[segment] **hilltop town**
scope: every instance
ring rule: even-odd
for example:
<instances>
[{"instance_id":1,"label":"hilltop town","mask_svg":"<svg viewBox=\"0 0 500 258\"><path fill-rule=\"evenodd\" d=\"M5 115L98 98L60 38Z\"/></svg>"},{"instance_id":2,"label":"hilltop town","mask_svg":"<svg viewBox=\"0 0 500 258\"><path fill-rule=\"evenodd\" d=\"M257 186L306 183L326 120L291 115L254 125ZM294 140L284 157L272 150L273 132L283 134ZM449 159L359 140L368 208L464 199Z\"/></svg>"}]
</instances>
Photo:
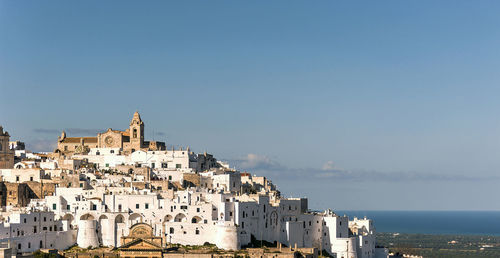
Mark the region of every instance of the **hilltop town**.
<instances>
[{"instance_id":1,"label":"hilltop town","mask_svg":"<svg viewBox=\"0 0 500 258\"><path fill-rule=\"evenodd\" d=\"M361 219L338 215L330 209L321 212L309 210L307 198L285 198L268 178L230 168L229 164L220 161L208 153L195 153L189 148L168 148L165 142L145 140L145 124L138 112L134 112L126 130L107 129L93 136L83 137L72 137L63 131L57 139L57 148L51 152L37 153L26 150L23 141L14 141L4 129L0 126L0 200L2 209L0 215L0 239L1 251L4 256L28 254L42 250L58 250L60 254L71 255L63 251L77 248L88 251L98 248L106 248L116 256L125 257L162 257L179 252L178 247L189 248L204 246L221 251L235 252L245 250L245 255L254 256L255 247L268 246L255 255L261 257L316 257L320 255L348 258L388 257L388 249L376 247L375 230L372 220L365 218Z\"/></svg>"}]
</instances>

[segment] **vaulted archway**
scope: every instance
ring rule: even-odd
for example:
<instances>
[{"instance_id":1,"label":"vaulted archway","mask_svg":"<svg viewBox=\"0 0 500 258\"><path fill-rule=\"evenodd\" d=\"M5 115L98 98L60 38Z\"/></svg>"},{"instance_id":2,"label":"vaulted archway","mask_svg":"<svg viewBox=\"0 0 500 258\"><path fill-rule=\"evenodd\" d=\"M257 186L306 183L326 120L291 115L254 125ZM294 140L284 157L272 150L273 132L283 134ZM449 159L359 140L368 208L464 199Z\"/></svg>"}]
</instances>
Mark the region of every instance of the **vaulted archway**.
<instances>
[{"instance_id":1,"label":"vaulted archway","mask_svg":"<svg viewBox=\"0 0 500 258\"><path fill-rule=\"evenodd\" d=\"M185 216L183 213L180 213L176 215L174 221L177 222L186 222L187 220L186 214Z\"/></svg>"}]
</instances>

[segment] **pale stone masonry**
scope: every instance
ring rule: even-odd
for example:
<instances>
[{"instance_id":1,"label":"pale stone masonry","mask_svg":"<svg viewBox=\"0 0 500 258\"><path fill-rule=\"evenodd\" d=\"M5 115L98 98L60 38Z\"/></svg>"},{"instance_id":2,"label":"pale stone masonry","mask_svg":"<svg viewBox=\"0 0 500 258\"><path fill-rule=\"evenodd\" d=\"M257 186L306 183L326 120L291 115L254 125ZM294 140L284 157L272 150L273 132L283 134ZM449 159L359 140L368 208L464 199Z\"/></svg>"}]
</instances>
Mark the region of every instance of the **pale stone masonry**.
<instances>
[{"instance_id":1,"label":"pale stone masonry","mask_svg":"<svg viewBox=\"0 0 500 258\"><path fill-rule=\"evenodd\" d=\"M55 152L65 155L69 155L74 153L85 154L92 148L100 148L119 149L124 153L129 154L139 150L165 150L165 143L156 141L144 141L144 124L138 112L135 112L129 126L129 128L124 131L116 130L109 128L105 132L99 133L95 136L83 137L67 137L65 131L63 131L58 139L58 144Z\"/></svg>"},{"instance_id":2,"label":"pale stone masonry","mask_svg":"<svg viewBox=\"0 0 500 258\"><path fill-rule=\"evenodd\" d=\"M13 168L14 164L14 151L10 149L9 142L10 136L8 132L3 130L3 126L0 126L0 169L9 168Z\"/></svg>"}]
</instances>

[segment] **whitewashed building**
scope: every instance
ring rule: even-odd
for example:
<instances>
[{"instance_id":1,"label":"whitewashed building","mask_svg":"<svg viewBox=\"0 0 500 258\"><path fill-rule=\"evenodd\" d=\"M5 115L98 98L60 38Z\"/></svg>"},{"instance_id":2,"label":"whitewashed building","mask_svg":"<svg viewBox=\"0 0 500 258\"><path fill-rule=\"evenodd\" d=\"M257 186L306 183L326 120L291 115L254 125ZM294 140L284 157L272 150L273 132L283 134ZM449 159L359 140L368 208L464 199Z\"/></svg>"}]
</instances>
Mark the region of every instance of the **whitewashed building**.
<instances>
[{"instance_id":1,"label":"whitewashed building","mask_svg":"<svg viewBox=\"0 0 500 258\"><path fill-rule=\"evenodd\" d=\"M2 213L3 220L0 224L0 243L4 243L12 249L14 254L33 252L42 248L64 250L76 243L76 230L72 230L66 222L60 220L56 220L53 212L29 210L30 211L20 211L16 212Z\"/></svg>"},{"instance_id":2,"label":"whitewashed building","mask_svg":"<svg viewBox=\"0 0 500 258\"><path fill-rule=\"evenodd\" d=\"M357 219L351 221L345 216L339 216L330 210L323 212L309 212L306 198L277 198L274 190L275 186L259 177L253 182L252 177L244 176L245 183L257 186L268 185L255 195L241 192L242 187L241 174L235 171L227 171L221 174L213 173L203 173L202 178L211 179L210 187L205 187L203 182L197 187L175 191L153 191L149 189L140 190L125 186L99 186L92 189L74 188L57 188L54 196L48 196L43 200L37 200L35 205L45 207L55 213L57 218L64 222L69 230L77 229L76 243L82 247L110 246L119 247L120 238L129 234L129 229L136 223L146 223L151 225L156 236L164 237L165 243L176 243L186 245L202 245L206 243L212 243L223 249L237 250L250 245L252 239L284 244L288 246L321 248L338 257L376 257L374 228L371 220Z\"/></svg>"}]
</instances>

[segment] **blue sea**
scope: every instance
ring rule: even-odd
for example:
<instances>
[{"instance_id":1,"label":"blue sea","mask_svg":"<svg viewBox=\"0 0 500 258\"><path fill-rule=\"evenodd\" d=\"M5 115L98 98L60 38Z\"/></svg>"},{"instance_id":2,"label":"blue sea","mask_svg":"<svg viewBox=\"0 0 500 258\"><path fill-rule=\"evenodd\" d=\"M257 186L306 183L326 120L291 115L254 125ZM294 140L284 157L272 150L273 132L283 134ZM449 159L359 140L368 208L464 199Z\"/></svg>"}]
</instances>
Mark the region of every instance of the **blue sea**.
<instances>
[{"instance_id":1,"label":"blue sea","mask_svg":"<svg viewBox=\"0 0 500 258\"><path fill-rule=\"evenodd\" d=\"M339 215L348 215L351 219L355 216L359 218L367 217L373 220L377 232L421 233L422 234L445 234L468 235L487 235L500 236L500 211L334 211Z\"/></svg>"}]
</instances>

